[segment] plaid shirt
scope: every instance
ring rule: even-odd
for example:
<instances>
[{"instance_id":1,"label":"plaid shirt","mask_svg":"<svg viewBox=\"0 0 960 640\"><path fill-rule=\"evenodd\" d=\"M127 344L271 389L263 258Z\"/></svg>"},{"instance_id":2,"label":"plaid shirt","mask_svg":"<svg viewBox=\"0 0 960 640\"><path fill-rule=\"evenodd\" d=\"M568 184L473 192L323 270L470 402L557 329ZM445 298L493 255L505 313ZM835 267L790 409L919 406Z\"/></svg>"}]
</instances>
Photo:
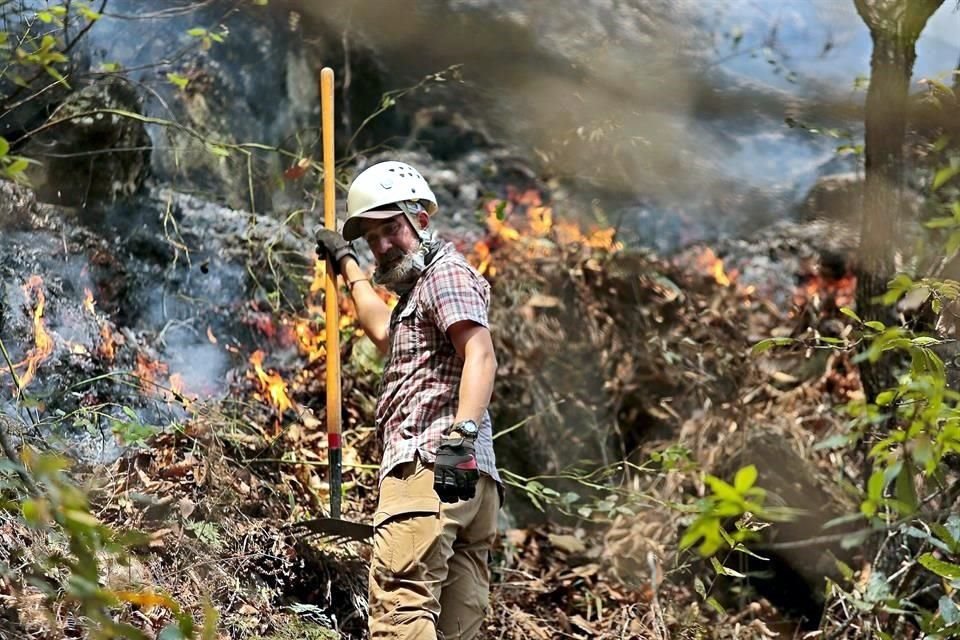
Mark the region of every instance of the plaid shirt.
<instances>
[{"instance_id":1,"label":"plaid shirt","mask_svg":"<svg viewBox=\"0 0 960 640\"><path fill-rule=\"evenodd\" d=\"M437 448L456 414L464 360L457 353L445 331L455 323L466 319L488 328L489 284L450 243L445 243L439 250L411 291L399 300L391 315L389 335L390 346L381 382L376 414L378 434L384 447L380 471L381 480L398 464L413 461L417 453L427 464L435 461ZM492 423L488 412L484 411L476 443L476 458L479 470L501 483L496 467L492 435Z\"/></svg>"}]
</instances>

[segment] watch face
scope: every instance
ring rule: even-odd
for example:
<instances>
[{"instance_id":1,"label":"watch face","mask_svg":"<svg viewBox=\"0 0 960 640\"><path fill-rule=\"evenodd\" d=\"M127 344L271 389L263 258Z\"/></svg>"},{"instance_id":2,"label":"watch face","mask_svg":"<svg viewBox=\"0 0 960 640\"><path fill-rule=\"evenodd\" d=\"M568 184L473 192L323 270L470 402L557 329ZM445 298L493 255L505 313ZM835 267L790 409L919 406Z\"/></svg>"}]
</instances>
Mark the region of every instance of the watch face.
<instances>
[{"instance_id":1,"label":"watch face","mask_svg":"<svg viewBox=\"0 0 960 640\"><path fill-rule=\"evenodd\" d=\"M459 423L455 427L456 429L465 435L474 436L478 433L478 426L475 422L471 420L467 420Z\"/></svg>"}]
</instances>

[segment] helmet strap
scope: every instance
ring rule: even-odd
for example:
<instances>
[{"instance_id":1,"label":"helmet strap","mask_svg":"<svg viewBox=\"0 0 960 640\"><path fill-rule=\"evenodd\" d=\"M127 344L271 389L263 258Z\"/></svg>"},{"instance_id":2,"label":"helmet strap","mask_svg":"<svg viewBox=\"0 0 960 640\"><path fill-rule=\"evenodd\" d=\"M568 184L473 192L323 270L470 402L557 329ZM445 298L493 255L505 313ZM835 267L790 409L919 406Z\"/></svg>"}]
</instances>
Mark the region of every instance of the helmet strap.
<instances>
[{"instance_id":1,"label":"helmet strap","mask_svg":"<svg viewBox=\"0 0 960 640\"><path fill-rule=\"evenodd\" d=\"M427 230L420 227L417 220L416 214L423 209L418 203L411 201L400 201L396 203L411 225L414 231L422 242L429 240L431 235Z\"/></svg>"}]
</instances>

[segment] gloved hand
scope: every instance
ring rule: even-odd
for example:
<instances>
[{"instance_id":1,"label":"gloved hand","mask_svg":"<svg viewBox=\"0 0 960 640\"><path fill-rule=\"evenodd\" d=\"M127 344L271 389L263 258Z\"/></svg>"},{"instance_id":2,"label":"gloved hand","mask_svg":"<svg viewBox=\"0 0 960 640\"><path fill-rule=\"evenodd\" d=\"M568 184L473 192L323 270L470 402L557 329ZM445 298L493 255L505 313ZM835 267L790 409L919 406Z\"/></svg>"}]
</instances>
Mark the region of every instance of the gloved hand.
<instances>
[{"instance_id":1,"label":"gloved hand","mask_svg":"<svg viewBox=\"0 0 960 640\"><path fill-rule=\"evenodd\" d=\"M479 472L476 461L474 442L468 438L458 436L445 438L437 450L437 455L434 467L434 488L442 502L452 503L473 498L476 493L476 486L479 480Z\"/></svg>"},{"instance_id":2,"label":"gloved hand","mask_svg":"<svg viewBox=\"0 0 960 640\"><path fill-rule=\"evenodd\" d=\"M345 257L349 256L356 260L357 256L351 244L346 241L340 233L326 228L319 228L315 233L317 245L316 249L318 256L321 260L328 259L332 260L334 273L340 276L341 268L340 261Z\"/></svg>"}]
</instances>

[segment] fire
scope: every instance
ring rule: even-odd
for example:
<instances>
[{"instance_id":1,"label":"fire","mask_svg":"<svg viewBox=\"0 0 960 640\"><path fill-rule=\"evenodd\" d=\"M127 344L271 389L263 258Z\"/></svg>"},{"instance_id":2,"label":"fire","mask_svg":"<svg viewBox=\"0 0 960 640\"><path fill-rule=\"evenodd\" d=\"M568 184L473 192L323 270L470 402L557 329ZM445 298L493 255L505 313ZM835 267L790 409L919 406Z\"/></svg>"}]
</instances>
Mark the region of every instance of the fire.
<instances>
[{"instance_id":1,"label":"fire","mask_svg":"<svg viewBox=\"0 0 960 640\"><path fill-rule=\"evenodd\" d=\"M101 341L99 346L97 352L102 358L108 362L112 362L115 357L115 353L116 341L113 333L108 324L105 323L100 326L100 335Z\"/></svg>"},{"instance_id":2,"label":"fire","mask_svg":"<svg viewBox=\"0 0 960 640\"><path fill-rule=\"evenodd\" d=\"M288 395L287 386L282 377L275 373L266 373L262 367L264 356L263 351L257 350L250 357L249 361L253 366L261 388L261 392L267 396L280 415L286 410L292 407L292 402Z\"/></svg>"},{"instance_id":3,"label":"fire","mask_svg":"<svg viewBox=\"0 0 960 640\"><path fill-rule=\"evenodd\" d=\"M18 367L26 365L26 370L20 379L21 388L26 387L35 376L38 365L53 352L54 346L53 340L44 325L43 318L45 303L45 295L42 288L43 284L40 275L32 275L23 287L24 291L28 298L36 297L36 305L33 312L34 346L23 361L14 366Z\"/></svg>"},{"instance_id":4,"label":"fire","mask_svg":"<svg viewBox=\"0 0 960 640\"><path fill-rule=\"evenodd\" d=\"M310 294L315 294L320 291L324 291L326 280L326 260L314 260L314 272L309 291Z\"/></svg>"},{"instance_id":5,"label":"fire","mask_svg":"<svg viewBox=\"0 0 960 640\"><path fill-rule=\"evenodd\" d=\"M136 356L136 376L140 379L142 387L152 386L156 386L158 378L167 374L168 368L167 364L160 361L152 360L142 353L138 352Z\"/></svg>"},{"instance_id":6,"label":"fire","mask_svg":"<svg viewBox=\"0 0 960 640\"><path fill-rule=\"evenodd\" d=\"M815 273L807 278L805 282L797 287L794 292L793 301L798 308L802 308L808 304L812 304L816 309L823 309L831 306L835 308L850 307L855 306L856 284L856 277L851 273L846 273L838 278L832 278L819 273Z\"/></svg>"},{"instance_id":7,"label":"fire","mask_svg":"<svg viewBox=\"0 0 960 640\"><path fill-rule=\"evenodd\" d=\"M697 257L696 261L697 267L707 274L711 275L718 284L724 287L731 285L736 279L738 272L732 269L729 273L725 270L723 259L717 257L713 250L708 247Z\"/></svg>"},{"instance_id":8,"label":"fire","mask_svg":"<svg viewBox=\"0 0 960 640\"><path fill-rule=\"evenodd\" d=\"M182 374L178 372L170 375L169 380L169 392L165 391L164 395L168 397L168 399L181 401L185 407L189 408L192 404L192 399L187 397L186 393L185 382Z\"/></svg>"},{"instance_id":9,"label":"fire","mask_svg":"<svg viewBox=\"0 0 960 640\"><path fill-rule=\"evenodd\" d=\"M326 336L325 330L314 331L313 327L315 323L310 318L315 317L319 314L322 314L322 308L311 306L307 308L310 317L296 319L294 326L294 330L299 350L307 357L308 362L312 363L326 354L325 344Z\"/></svg>"},{"instance_id":10,"label":"fire","mask_svg":"<svg viewBox=\"0 0 960 640\"><path fill-rule=\"evenodd\" d=\"M85 310L91 314L95 313L94 306L95 308L95 302L92 291L88 288L84 288L85 296L83 303Z\"/></svg>"},{"instance_id":11,"label":"fire","mask_svg":"<svg viewBox=\"0 0 960 640\"><path fill-rule=\"evenodd\" d=\"M616 241L616 230L612 228L595 228L585 232L578 223L555 220L552 207L543 203L540 193L533 188L523 192L509 190L505 200L492 199L485 204L488 238L475 244L471 257L479 272L492 276L497 272L491 262L491 250L500 243L513 243L523 240L533 240L525 243L525 249L533 256L545 250L543 244L537 241L544 239L560 245L581 245L613 252L622 249L622 244ZM506 222L521 208L525 213L524 232Z\"/></svg>"},{"instance_id":12,"label":"fire","mask_svg":"<svg viewBox=\"0 0 960 640\"><path fill-rule=\"evenodd\" d=\"M491 264L491 253L489 245L482 241L477 241L474 246L473 251L473 257L478 271L483 274L495 275L495 268Z\"/></svg>"}]
</instances>

